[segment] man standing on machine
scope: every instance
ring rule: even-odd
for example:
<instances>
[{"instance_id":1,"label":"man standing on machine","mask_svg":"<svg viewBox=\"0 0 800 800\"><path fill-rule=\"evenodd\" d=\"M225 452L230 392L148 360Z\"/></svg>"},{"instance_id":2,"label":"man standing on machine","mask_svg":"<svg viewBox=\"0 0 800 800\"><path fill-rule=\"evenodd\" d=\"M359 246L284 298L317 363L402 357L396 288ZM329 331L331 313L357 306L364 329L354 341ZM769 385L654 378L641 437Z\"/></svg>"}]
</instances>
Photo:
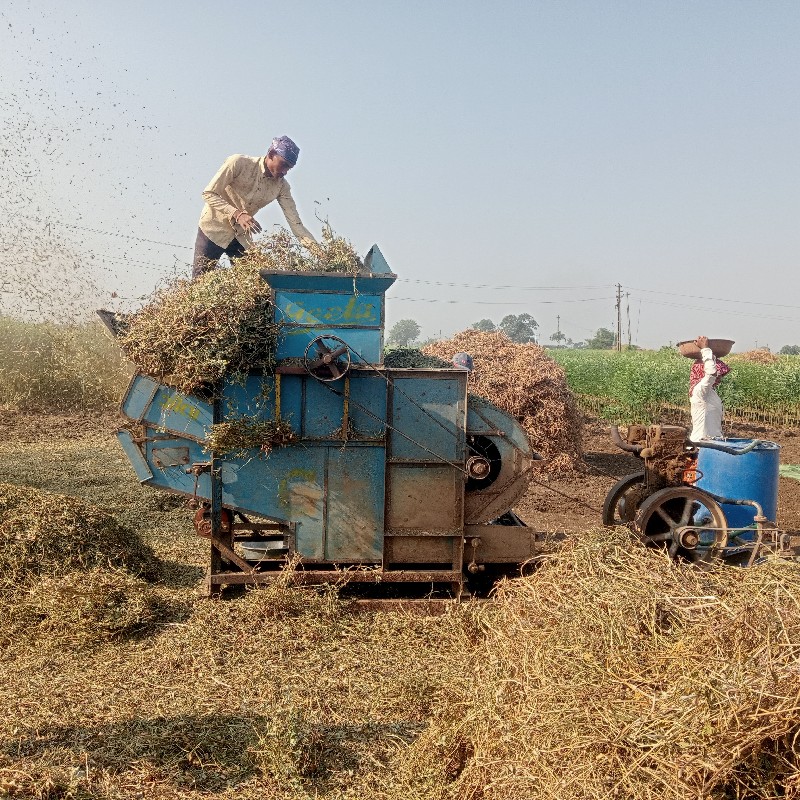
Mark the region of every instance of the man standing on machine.
<instances>
[{"instance_id":1,"label":"man standing on machine","mask_svg":"<svg viewBox=\"0 0 800 800\"><path fill-rule=\"evenodd\" d=\"M214 267L223 253L234 259L252 246L253 236L263 230L253 215L276 199L292 232L305 247L316 247L317 242L301 221L285 175L297 164L299 147L286 135L273 139L266 155L259 158L235 154L227 159L203 192L205 204L199 223L195 246L192 277L196 278Z\"/></svg>"}]
</instances>

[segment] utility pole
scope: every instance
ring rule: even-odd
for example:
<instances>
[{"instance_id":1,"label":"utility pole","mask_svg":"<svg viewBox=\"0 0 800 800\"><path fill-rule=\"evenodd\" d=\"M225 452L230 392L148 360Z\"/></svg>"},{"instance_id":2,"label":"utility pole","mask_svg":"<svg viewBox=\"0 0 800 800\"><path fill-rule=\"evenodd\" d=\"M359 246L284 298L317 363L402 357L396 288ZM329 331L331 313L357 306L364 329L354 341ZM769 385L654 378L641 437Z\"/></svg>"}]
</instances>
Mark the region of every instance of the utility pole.
<instances>
[{"instance_id":1,"label":"utility pole","mask_svg":"<svg viewBox=\"0 0 800 800\"><path fill-rule=\"evenodd\" d=\"M617 283L616 301L617 321L616 350L621 352L622 348L622 342L621 335L622 331L621 300L621 284Z\"/></svg>"},{"instance_id":2,"label":"utility pole","mask_svg":"<svg viewBox=\"0 0 800 800\"><path fill-rule=\"evenodd\" d=\"M627 326L627 338L628 350L631 346L631 333L630 310L630 306L629 299L630 293L626 291L626 304Z\"/></svg>"}]
</instances>

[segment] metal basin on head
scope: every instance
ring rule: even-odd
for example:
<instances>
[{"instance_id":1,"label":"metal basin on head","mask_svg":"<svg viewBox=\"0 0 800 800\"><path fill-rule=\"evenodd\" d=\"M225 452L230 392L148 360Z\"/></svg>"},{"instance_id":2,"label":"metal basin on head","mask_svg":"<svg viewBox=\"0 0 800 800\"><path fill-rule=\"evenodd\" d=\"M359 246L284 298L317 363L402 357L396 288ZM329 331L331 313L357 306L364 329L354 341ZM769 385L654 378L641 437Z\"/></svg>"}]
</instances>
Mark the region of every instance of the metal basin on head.
<instances>
[{"instance_id":1,"label":"metal basin on head","mask_svg":"<svg viewBox=\"0 0 800 800\"><path fill-rule=\"evenodd\" d=\"M725 339L709 339L709 346L715 357L720 358L729 354L736 341ZM677 343L678 351L684 356L696 360L701 358L700 348L696 345L694 340L688 340Z\"/></svg>"}]
</instances>

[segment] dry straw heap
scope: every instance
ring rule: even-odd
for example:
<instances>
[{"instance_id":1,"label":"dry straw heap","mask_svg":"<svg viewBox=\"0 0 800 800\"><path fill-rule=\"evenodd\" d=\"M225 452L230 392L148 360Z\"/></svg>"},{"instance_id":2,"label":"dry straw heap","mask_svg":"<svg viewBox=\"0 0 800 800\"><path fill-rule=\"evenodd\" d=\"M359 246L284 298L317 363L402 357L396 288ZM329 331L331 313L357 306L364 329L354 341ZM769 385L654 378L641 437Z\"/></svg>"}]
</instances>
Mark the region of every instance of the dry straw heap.
<instances>
[{"instance_id":1,"label":"dry straw heap","mask_svg":"<svg viewBox=\"0 0 800 800\"><path fill-rule=\"evenodd\" d=\"M772 364L779 361L779 357L767 348L758 348L756 349L739 353L726 357L726 361L734 363L738 361L761 364Z\"/></svg>"},{"instance_id":2,"label":"dry straw heap","mask_svg":"<svg viewBox=\"0 0 800 800\"><path fill-rule=\"evenodd\" d=\"M796 563L776 560L748 569L724 567L705 571L672 563L664 553L643 548L623 529L585 533L548 558L531 578L505 583L483 617L484 639L471 653L472 674L454 678L452 696L437 710L427 730L398 760L411 796L456 800L608 800L665 800L800 797L800 569Z\"/></svg>"},{"instance_id":3,"label":"dry straw heap","mask_svg":"<svg viewBox=\"0 0 800 800\"><path fill-rule=\"evenodd\" d=\"M313 254L306 253L289 233L283 230L262 239L229 267L211 270L196 280L178 280L157 291L151 301L130 318L119 338L123 350L141 372L190 394L217 382L224 376L242 374L252 369L270 370L274 364L275 343L280 329L275 322L269 286L259 274L259 270L318 271L356 274L363 266L349 242L335 235L327 224L323 228L322 242Z\"/></svg>"},{"instance_id":4,"label":"dry straw heap","mask_svg":"<svg viewBox=\"0 0 800 800\"><path fill-rule=\"evenodd\" d=\"M156 561L152 550L111 515L84 501L63 495L49 494L33 488L0 483L0 590L20 588L42 577L50 577L95 567L119 568L148 576L154 573Z\"/></svg>"},{"instance_id":5,"label":"dry straw heap","mask_svg":"<svg viewBox=\"0 0 800 800\"><path fill-rule=\"evenodd\" d=\"M75 647L129 634L150 626L162 613L160 602L144 579L158 575L157 561L153 552L137 535L120 524L113 516L77 498L46 493L33 488L0 483L0 645L45 637L52 644Z\"/></svg>"},{"instance_id":6,"label":"dry straw heap","mask_svg":"<svg viewBox=\"0 0 800 800\"><path fill-rule=\"evenodd\" d=\"M561 366L548 356L545 349L535 344L518 344L511 341L505 334L466 330L447 340L434 342L424 347L423 353L450 361L457 352L467 352L473 357L474 369L469 378L469 390L487 399L503 410L519 419L526 431L534 448L546 459L545 469L553 474L579 468L582 452L582 419Z\"/></svg>"}]
</instances>

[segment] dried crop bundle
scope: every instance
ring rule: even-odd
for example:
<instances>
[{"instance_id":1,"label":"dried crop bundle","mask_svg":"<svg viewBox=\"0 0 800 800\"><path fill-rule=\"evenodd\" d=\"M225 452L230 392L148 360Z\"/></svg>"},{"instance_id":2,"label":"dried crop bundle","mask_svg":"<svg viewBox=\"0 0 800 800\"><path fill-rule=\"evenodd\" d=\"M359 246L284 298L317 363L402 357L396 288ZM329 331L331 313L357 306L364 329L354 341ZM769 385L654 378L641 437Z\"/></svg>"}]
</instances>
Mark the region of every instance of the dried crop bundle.
<instances>
[{"instance_id":1,"label":"dried crop bundle","mask_svg":"<svg viewBox=\"0 0 800 800\"><path fill-rule=\"evenodd\" d=\"M123 570L95 567L87 571L75 571L62 576L45 578L33 584L20 604L20 614L27 619L27 634L46 637L50 645L75 647L124 637L148 629L163 616L163 608L149 584Z\"/></svg>"},{"instance_id":2,"label":"dried crop bundle","mask_svg":"<svg viewBox=\"0 0 800 800\"><path fill-rule=\"evenodd\" d=\"M778 356L765 347L756 349L726 357L725 361L730 361L734 363L740 361L761 364L772 364L780 360Z\"/></svg>"},{"instance_id":3,"label":"dried crop bundle","mask_svg":"<svg viewBox=\"0 0 800 800\"><path fill-rule=\"evenodd\" d=\"M302 247L296 238L286 229L280 228L274 233L257 240L247 252L236 260L244 266L255 271L263 269L275 271L317 271L356 274L363 270L363 264L352 245L349 241L337 235L326 221L322 228L321 242L310 250Z\"/></svg>"},{"instance_id":4,"label":"dried crop bundle","mask_svg":"<svg viewBox=\"0 0 800 800\"><path fill-rule=\"evenodd\" d=\"M0 588L15 589L42 576L61 575L79 569L88 569L98 566L112 566L147 576L154 574L157 565L152 550L143 543L138 535L121 525L113 516L90 504L76 498L43 492L37 489L2 483L0 487Z\"/></svg>"},{"instance_id":5,"label":"dried crop bundle","mask_svg":"<svg viewBox=\"0 0 800 800\"><path fill-rule=\"evenodd\" d=\"M187 393L196 391L205 384L212 384L228 373L245 372L251 368L270 369L273 364L278 328L274 321L269 287L254 268L238 259L230 268L208 272L195 281L181 279L156 292L152 301L131 317L127 329L120 334L119 340L123 350L143 373L166 382Z\"/></svg>"},{"instance_id":6,"label":"dried crop bundle","mask_svg":"<svg viewBox=\"0 0 800 800\"><path fill-rule=\"evenodd\" d=\"M422 348L425 354L438 357L449 362L457 352L467 352L473 357L474 367L469 379L469 390L487 399L504 411L518 418L526 431L533 447L546 459L544 468L553 474L578 468L582 454L582 436L583 422L574 397L568 386L563 368L550 358L544 348L532 343L518 344L511 341L505 334L466 330L447 340L434 342Z\"/></svg>"},{"instance_id":7,"label":"dried crop bundle","mask_svg":"<svg viewBox=\"0 0 800 800\"><path fill-rule=\"evenodd\" d=\"M290 424L284 420L260 420L247 417L242 417L227 422L212 424L205 448L220 455L246 455L251 449L260 449L262 455L267 456L273 448L284 446L296 441L297 437Z\"/></svg>"},{"instance_id":8,"label":"dried crop bundle","mask_svg":"<svg viewBox=\"0 0 800 800\"><path fill-rule=\"evenodd\" d=\"M275 321L270 287L259 274L261 270L297 271L308 270L356 274L363 266L349 242L335 235L327 224L323 228L322 243L309 255L288 231L281 230L260 240L240 258L234 259L230 267L210 270L195 280L180 279L157 291L151 301L128 319L119 333L120 346L141 372L189 393L216 382L226 375L246 374L251 369L269 370L273 367L276 341L281 329Z\"/></svg>"},{"instance_id":9,"label":"dried crop bundle","mask_svg":"<svg viewBox=\"0 0 800 800\"><path fill-rule=\"evenodd\" d=\"M777 559L750 569L723 567L706 571L674 564L663 553L643 548L626 530L587 532L547 558L532 577L502 584L495 604L484 611L485 640L473 655L474 673L454 686L453 696L441 706L429 728L401 758L411 786L438 785L445 789L436 797L492 800L651 799L796 797L800 776L800 676L797 654L800 643L800 565Z\"/></svg>"}]
</instances>

